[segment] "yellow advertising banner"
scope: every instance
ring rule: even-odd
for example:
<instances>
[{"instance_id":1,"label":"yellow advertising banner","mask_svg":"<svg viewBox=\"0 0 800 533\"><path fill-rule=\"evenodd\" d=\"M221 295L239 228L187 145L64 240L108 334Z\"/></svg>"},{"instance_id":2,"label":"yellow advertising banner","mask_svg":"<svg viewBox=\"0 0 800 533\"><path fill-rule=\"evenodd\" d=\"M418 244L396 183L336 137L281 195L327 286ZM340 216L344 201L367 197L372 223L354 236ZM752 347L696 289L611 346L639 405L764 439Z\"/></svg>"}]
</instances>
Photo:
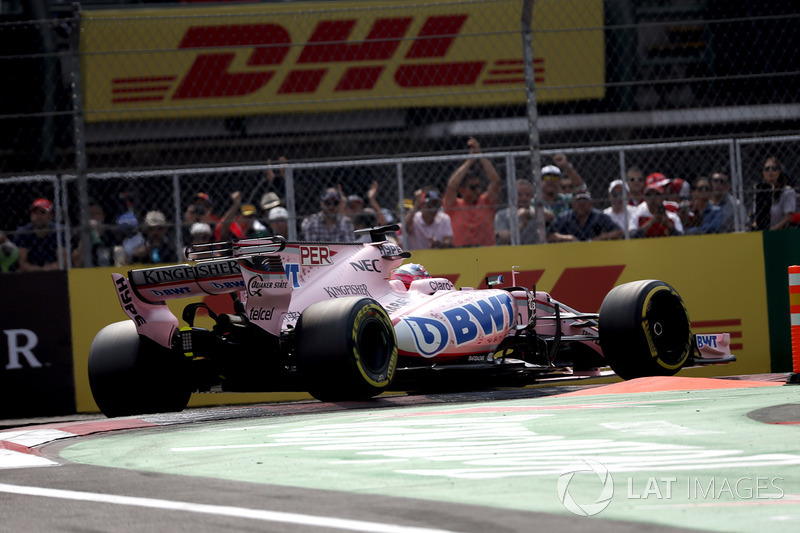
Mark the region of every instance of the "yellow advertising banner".
<instances>
[{"instance_id":1,"label":"yellow advertising banner","mask_svg":"<svg viewBox=\"0 0 800 533\"><path fill-rule=\"evenodd\" d=\"M526 104L520 0L448 1L410 1L404 2L368 1L264 3L230 6L191 6L83 11L80 45L87 122L358 110L413 107L464 107ZM534 3L533 44L537 98L540 102L603 98L605 67L602 0L563 1L538 0Z\"/></svg>"}]
</instances>

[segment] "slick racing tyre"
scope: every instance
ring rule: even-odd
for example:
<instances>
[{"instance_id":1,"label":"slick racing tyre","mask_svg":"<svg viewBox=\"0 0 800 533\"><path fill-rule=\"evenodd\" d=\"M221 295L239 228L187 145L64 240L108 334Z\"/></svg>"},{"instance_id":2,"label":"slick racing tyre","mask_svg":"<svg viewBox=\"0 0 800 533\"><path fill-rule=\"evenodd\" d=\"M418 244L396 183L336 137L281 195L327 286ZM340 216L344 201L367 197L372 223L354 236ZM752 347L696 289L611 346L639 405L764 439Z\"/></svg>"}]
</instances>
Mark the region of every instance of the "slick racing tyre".
<instances>
[{"instance_id":1,"label":"slick racing tyre","mask_svg":"<svg viewBox=\"0 0 800 533\"><path fill-rule=\"evenodd\" d=\"M189 365L179 353L169 350L149 339L139 335L133 322L129 320L108 325L97 334L91 346L88 364L89 380L94 399L101 411L108 417L128 416L138 414L180 411L185 408L191 395Z\"/></svg>"},{"instance_id":2,"label":"slick racing tyre","mask_svg":"<svg viewBox=\"0 0 800 533\"><path fill-rule=\"evenodd\" d=\"M397 344L391 320L379 303L372 299L360 297L348 297L317 302L307 307L301 314L295 330L297 364L310 394L321 401L338 401L366 399L378 395L391 384L398 360Z\"/></svg>"},{"instance_id":3,"label":"slick racing tyre","mask_svg":"<svg viewBox=\"0 0 800 533\"><path fill-rule=\"evenodd\" d=\"M599 339L604 357L615 373L624 379L661 375L667 376L676 374L688 360L692 351L692 337L688 313L680 296L670 285L658 280L642 280L617 286L608 293L601 306L599 317Z\"/></svg>"}]
</instances>

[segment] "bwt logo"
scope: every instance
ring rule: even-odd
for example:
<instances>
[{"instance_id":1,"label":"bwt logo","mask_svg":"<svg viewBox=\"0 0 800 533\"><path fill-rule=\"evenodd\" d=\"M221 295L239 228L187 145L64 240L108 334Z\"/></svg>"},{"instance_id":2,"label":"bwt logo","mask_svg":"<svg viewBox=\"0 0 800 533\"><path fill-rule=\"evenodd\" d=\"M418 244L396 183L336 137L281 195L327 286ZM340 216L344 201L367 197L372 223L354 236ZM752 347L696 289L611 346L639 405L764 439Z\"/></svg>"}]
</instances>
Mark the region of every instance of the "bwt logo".
<instances>
[{"instance_id":1,"label":"bwt logo","mask_svg":"<svg viewBox=\"0 0 800 533\"><path fill-rule=\"evenodd\" d=\"M718 348L717 339L717 335L697 335L696 337L698 349L702 349L704 346L708 346L712 348Z\"/></svg>"},{"instance_id":2,"label":"bwt logo","mask_svg":"<svg viewBox=\"0 0 800 533\"><path fill-rule=\"evenodd\" d=\"M461 13L426 17L416 35L408 35L415 16L380 18L373 20L366 38L351 41L358 19L320 20L312 31L293 64L283 65L292 47L297 45L286 28L276 23L221 25L189 27L181 40L178 49L198 49L193 64L177 85L171 100L240 97L254 94L271 84L276 95L308 94L316 92L328 73L331 63L360 63L347 67L336 82L334 92L341 93L372 90L389 68L393 69L389 75L396 87L412 89L416 88L473 86L478 82L488 62L484 60L443 62L470 15ZM164 100L178 76L150 76L138 78L113 79L113 103L125 103ZM482 83L487 85L524 83L523 60L516 58L493 61ZM246 54L247 72L234 72L231 68L240 52ZM399 65L391 65L401 45L408 40L412 40ZM273 83L280 68L291 67L287 74ZM537 60L537 73L542 74L541 60Z\"/></svg>"},{"instance_id":3,"label":"bwt logo","mask_svg":"<svg viewBox=\"0 0 800 533\"><path fill-rule=\"evenodd\" d=\"M446 348L452 337L456 346L474 342L481 334L488 336L507 329L513 324L515 316L512 297L505 294L501 296L493 296L444 311L445 321L432 318L411 316L402 318L402 322L408 327L412 335L418 351L424 357L433 357Z\"/></svg>"}]
</instances>

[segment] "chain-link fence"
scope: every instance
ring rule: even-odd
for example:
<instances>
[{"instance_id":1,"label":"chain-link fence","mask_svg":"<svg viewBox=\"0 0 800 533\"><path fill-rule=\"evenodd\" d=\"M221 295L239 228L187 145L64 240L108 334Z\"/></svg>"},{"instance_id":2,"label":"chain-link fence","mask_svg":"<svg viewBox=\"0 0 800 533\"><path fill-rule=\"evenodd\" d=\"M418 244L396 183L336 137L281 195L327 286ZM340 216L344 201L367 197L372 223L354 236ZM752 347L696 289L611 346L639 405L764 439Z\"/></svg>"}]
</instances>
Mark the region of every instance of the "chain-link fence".
<instances>
[{"instance_id":1,"label":"chain-link fence","mask_svg":"<svg viewBox=\"0 0 800 533\"><path fill-rule=\"evenodd\" d=\"M69 246L92 244L90 211L114 226L118 242L127 230L118 217L130 211L141 225L149 211L161 211L177 250L192 239L185 213L198 191L210 195L212 211L221 218L232 203L231 193L242 192L241 202L258 208L267 192L277 193L290 215L289 235L298 236L301 218L319 209L319 194L330 185L369 203L370 189L377 183L376 202L400 220L402 202L422 186L444 191L449 175L465 159L467 138L476 137L504 179L500 208L515 204L514 178L529 179L557 153L564 153L592 192L596 207L606 207L609 183L631 167L693 182L719 168L732 178L731 188L750 214L766 157L776 155L788 177L796 174L797 130L800 114L795 88L800 81L800 51L795 46L800 10L795 2L738 3L709 0L594 0L368 1L272 2L219 5L167 5L138 1L64 3L6 0L0 2L0 62L7 79L0 102L0 184L3 190L0 226L7 234L28 221L30 203L39 196L57 200L55 217L72 232L84 230ZM66 261L101 263L115 259L77 256ZM51 173L50 182L20 176ZM744 229L747 219L737 216L736 229Z\"/></svg>"},{"instance_id":2,"label":"chain-link fence","mask_svg":"<svg viewBox=\"0 0 800 533\"><path fill-rule=\"evenodd\" d=\"M98 224L90 228L95 239L103 238L101 247L109 250L87 260L93 264L127 264L132 261L118 249L136 234L146 238L152 212L160 212L164 219L156 225L165 229L173 256L161 260L182 260L181 250L193 242L193 223L205 220L212 226L229 212L236 221L251 204L255 220L270 229L270 212L284 209L289 224L279 232L291 240L303 240L302 221L323 209L322 201L325 191L332 187L351 202L356 195L364 207L374 206L376 214L382 211L388 224L402 221L418 188L445 191L449 177L468 158L487 157L503 179L498 210L516 204L514 183L517 177L531 175L531 151L488 151L480 155L445 155L330 162L276 162L272 164L186 169L92 173L85 175L88 193ZM800 136L773 137L612 146L597 148L575 148L564 151L543 150L541 154L544 165L560 153L582 177L597 209L610 207L612 200L608 187L615 180L624 179L631 168L640 168L642 174L660 173L679 180L684 176L710 176L719 170L730 177L730 191L745 208L742 217L737 217L729 231L745 231L753 214L758 184L762 183L762 167L767 157L781 158L795 150ZM68 265L85 263L78 253L80 220L78 206L80 180L74 175L9 178L0 182L0 194L25 201L10 202L0 221L7 234L27 220L31 201L39 197L55 199L54 212L56 222L67 236L71 253L64 258ZM520 232L512 232L510 245L522 243ZM199 204L205 210L201 213L190 214ZM400 232L396 239L404 245L406 237ZM213 233L204 242L214 240ZM150 256L139 260L150 262Z\"/></svg>"}]
</instances>

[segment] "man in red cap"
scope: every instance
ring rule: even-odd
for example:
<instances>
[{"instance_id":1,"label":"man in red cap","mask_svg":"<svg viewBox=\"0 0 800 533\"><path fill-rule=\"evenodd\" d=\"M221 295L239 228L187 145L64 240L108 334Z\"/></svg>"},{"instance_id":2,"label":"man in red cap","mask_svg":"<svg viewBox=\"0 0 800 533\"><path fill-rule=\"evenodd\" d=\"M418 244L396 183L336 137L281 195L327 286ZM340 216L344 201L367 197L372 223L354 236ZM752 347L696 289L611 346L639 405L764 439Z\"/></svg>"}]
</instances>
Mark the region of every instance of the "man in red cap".
<instances>
[{"instance_id":1,"label":"man in red cap","mask_svg":"<svg viewBox=\"0 0 800 533\"><path fill-rule=\"evenodd\" d=\"M636 207L629 221L629 230L632 237L651 237L677 235L683 234L683 227L680 219L677 214L667 209L664 200L665 191L662 185L663 181L658 178L649 179L654 175L650 175L644 190L644 201Z\"/></svg>"},{"instance_id":2,"label":"man in red cap","mask_svg":"<svg viewBox=\"0 0 800 533\"><path fill-rule=\"evenodd\" d=\"M189 229L193 223L206 223L213 229L219 221L219 217L214 214L212 204L209 195L204 192L198 192L193 199L193 201L188 207L184 217L184 225Z\"/></svg>"},{"instance_id":3,"label":"man in red cap","mask_svg":"<svg viewBox=\"0 0 800 533\"><path fill-rule=\"evenodd\" d=\"M19 270L23 272L53 270L59 270L59 256L62 260L62 264L66 267L66 256L67 248L62 235L61 250L59 250L59 243L58 228L54 221L54 211L52 202L45 198L38 198L31 204L30 215L31 222L17 229L15 242L19 251Z\"/></svg>"}]
</instances>

